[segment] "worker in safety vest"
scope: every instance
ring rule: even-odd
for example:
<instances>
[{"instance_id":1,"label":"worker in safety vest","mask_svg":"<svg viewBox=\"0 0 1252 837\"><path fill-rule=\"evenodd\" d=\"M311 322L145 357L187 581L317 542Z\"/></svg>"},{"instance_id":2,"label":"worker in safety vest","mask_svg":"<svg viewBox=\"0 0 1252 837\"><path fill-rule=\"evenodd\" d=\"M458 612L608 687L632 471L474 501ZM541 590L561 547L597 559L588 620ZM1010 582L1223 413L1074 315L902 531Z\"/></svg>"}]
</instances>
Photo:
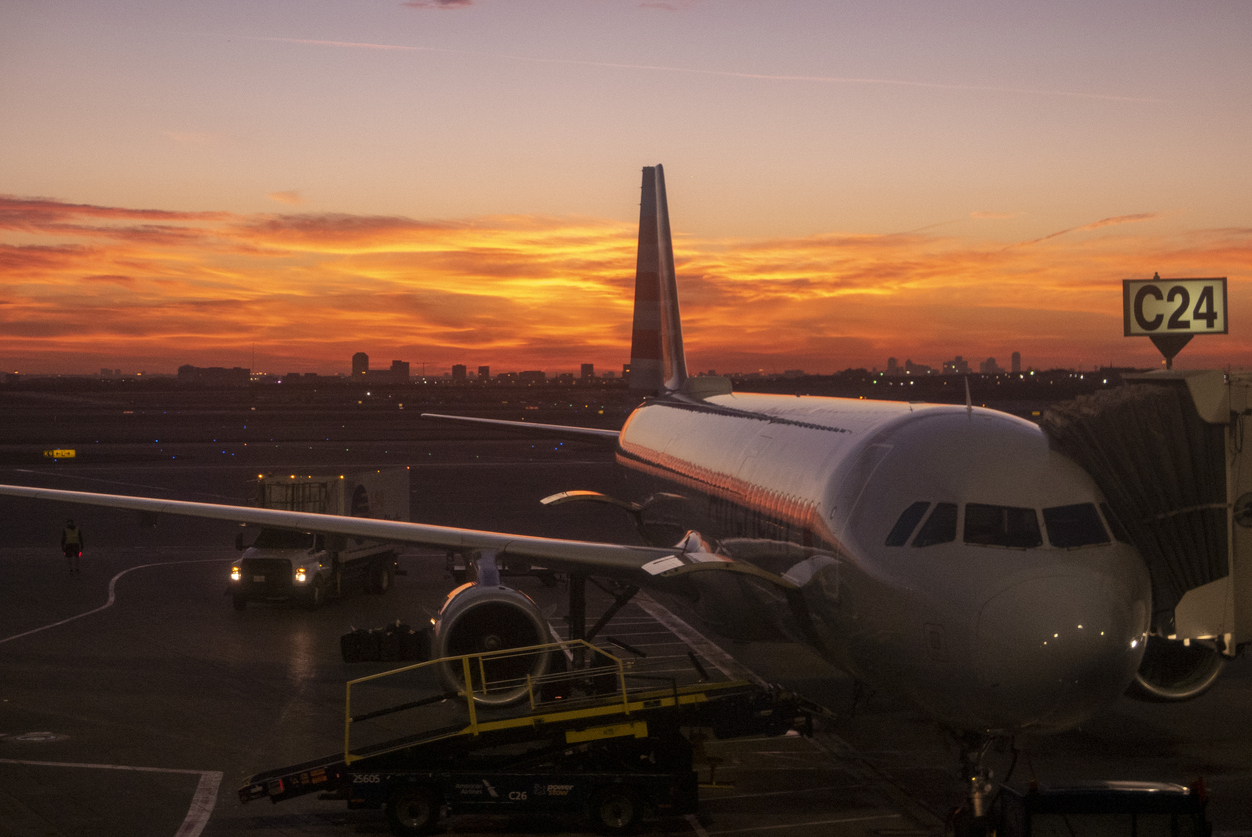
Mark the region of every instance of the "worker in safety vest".
<instances>
[{"instance_id":1,"label":"worker in safety vest","mask_svg":"<svg viewBox=\"0 0 1252 837\"><path fill-rule=\"evenodd\" d=\"M74 573L80 573L80 561L83 545L83 538L82 531L77 527L72 519L68 519L62 534L61 541L62 548L69 564L69 572Z\"/></svg>"}]
</instances>

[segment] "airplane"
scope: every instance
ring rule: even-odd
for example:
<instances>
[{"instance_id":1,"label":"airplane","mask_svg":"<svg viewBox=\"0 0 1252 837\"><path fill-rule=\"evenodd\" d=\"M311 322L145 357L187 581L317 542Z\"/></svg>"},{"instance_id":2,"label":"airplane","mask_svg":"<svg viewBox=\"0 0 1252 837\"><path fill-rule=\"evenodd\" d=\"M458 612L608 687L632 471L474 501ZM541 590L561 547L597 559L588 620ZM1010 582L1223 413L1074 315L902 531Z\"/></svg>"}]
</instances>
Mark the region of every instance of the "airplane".
<instances>
[{"instance_id":1,"label":"airplane","mask_svg":"<svg viewBox=\"0 0 1252 837\"><path fill-rule=\"evenodd\" d=\"M663 170L659 164L643 171L629 387L644 399L619 431L440 416L611 445L633 484L637 501L576 490L545 499L549 504L592 500L619 505L636 517L647 546L564 540L412 523L16 486L0 486L0 494L202 517L440 547L463 553L472 567L471 582L452 591L435 620L434 654L464 653L488 640L486 612L510 613L509 637L518 647L547 641L544 617L525 594L500 584L501 565L522 560L576 577L599 576L685 595L710 629L739 640L789 640L805 644L860 682L905 699L958 737L969 766L969 797L976 811L985 803L989 775L980 762L989 740L1021 733L1054 733L1074 727L1110 705L1135 682L1151 687L1139 672L1151 626L1151 587L1148 569L1090 475L1051 447L1038 425L995 410L966 406L733 392L727 378L687 374Z\"/></svg>"}]
</instances>

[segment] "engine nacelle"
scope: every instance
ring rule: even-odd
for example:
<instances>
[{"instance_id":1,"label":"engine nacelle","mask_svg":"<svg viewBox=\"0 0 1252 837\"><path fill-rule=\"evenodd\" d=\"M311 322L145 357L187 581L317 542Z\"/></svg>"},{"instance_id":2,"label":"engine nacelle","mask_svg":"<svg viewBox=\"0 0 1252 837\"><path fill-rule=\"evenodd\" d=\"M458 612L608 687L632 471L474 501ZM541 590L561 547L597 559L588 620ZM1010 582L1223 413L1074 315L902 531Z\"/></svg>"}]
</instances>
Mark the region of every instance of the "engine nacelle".
<instances>
[{"instance_id":1,"label":"engine nacelle","mask_svg":"<svg viewBox=\"0 0 1252 837\"><path fill-rule=\"evenodd\" d=\"M1196 698L1213 686L1224 669L1226 658L1215 649L1197 641L1185 646L1182 641L1149 636L1141 664L1127 694L1136 699L1153 702L1180 702Z\"/></svg>"},{"instance_id":2,"label":"engine nacelle","mask_svg":"<svg viewBox=\"0 0 1252 837\"><path fill-rule=\"evenodd\" d=\"M537 605L524 593L505 586L470 583L456 588L448 596L435 619L432 654L435 658L487 653L553 643L549 627ZM485 660L480 668L477 661L471 661L470 675L476 703L492 706L508 706L528 696L526 676L539 677L549 672L551 652L531 652L516 655L506 655ZM460 691L465 688L463 665L459 661L441 666L441 676L448 689Z\"/></svg>"}]
</instances>

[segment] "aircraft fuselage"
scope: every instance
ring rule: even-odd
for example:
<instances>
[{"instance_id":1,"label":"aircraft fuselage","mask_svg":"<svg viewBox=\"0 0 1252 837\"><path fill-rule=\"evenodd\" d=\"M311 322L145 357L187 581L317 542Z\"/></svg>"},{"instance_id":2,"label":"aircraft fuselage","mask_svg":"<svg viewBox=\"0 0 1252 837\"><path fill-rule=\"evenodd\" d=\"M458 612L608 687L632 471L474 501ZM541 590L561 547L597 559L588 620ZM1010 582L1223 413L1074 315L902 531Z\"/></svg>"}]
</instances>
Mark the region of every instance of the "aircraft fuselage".
<instances>
[{"instance_id":1,"label":"aircraft fuselage","mask_svg":"<svg viewBox=\"0 0 1252 837\"><path fill-rule=\"evenodd\" d=\"M1150 581L1138 551L1113 535L1121 531L1095 485L1083 469L1052 449L1035 424L989 409L831 398L736 394L695 400L672 396L650 400L632 414L619 436L618 460L657 498L645 512L652 523L679 522L713 541L718 552L770 572L797 586L790 591L743 574L693 574L701 616L715 629L737 638L802 640L858 679L904 697L951 728L993 732L1058 731L1078 724L1123 694L1140 664L1150 620Z\"/></svg>"}]
</instances>

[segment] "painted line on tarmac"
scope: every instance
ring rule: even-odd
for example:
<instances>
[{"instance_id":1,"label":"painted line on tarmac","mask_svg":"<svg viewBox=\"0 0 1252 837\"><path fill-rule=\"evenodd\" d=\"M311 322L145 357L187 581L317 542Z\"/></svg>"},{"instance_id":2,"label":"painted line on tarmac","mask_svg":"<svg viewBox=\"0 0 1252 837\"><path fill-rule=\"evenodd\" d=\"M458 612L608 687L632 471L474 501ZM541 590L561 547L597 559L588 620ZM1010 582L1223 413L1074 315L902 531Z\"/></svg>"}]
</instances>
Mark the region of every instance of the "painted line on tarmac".
<instances>
[{"instance_id":1,"label":"painted line on tarmac","mask_svg":"<svg viewBox=\"0 0 1252 837\"><path fill-rule=\"evenodd\" d=\"M198 837L208 822L216 802L217 794L223 774L217 771L209 772L201 772L201 777L194 795L186 817L175 837Z\"/></svg>"},{"instance_id":2,"label":"painted line on tarmac","mask_svg":"<svg viewBox=\"0 0 1252 837\"><path fill-rule=\"evenodd\" d=\"M688 814L684 817L691 827L694 833L699 837L709 837L709 835L701 825L695 814Z\"/></svg>"},{"instance_id":3,"label":"painted line on tarmac","mask_svg":"<svg viewBox=\"0 0 1252 837\"><path fill-rule=\"evenodd\" d=\"M37 633L102 611L112 606L115 601L115 587L118 580L127 573L144 568L185 564L222 562L222 559L197 559L193 560L154 563L135 566L122 571L117 574L110 580L108 588L108 599L104 605L86 612L46 625L14 635L0 639L1 644Z\"/></svg>"},{"instance_id":4,"label":"painted line on tarmac","mask_svg":"<svg viewBox=\"0 0 1252 837\"><path fill-rule=\"evenodd\" d=\"M828 742L826 746L810 737L805 739L813 747L835 757L843 764L842 768L866 786L874 788L886 798L889 806L906 812L911 820L931 826L942 823L943 819L910 797L887 777L870 767L853 747L832 733L826 732L821 735ZM699 631L643 592L639 592L632 600L642 609L689 645L697 653L728 677L752 681L759 685L768 685L765 680L706 637ZM699 837L732 832L713 832L708 834L701 833ZM830 823L812 823L809 825L834 824L843 821L830 821Z\"/></svg>"},{"instance_id":5,"label":"painted line on tarmac","mask_svg":"<svg viewBox=\"0 0 1252 837\"><path fill-rule=\"evenodd\" d=\"M91 482L140 488L150 491L163 492L171 494L181 495L181 491L164 486L88 477L77 474L51 473L45 470L26 469L14 468L12 472L19 473L36 474L40 476L67 479L73 482ZM191 491L190 494L227 501L231 503L238 503L238 497L206 492Z\"/></svg>"},{"instance_id":6,"label":"painted line on tarmac","mask_svg":"<svg viewBox=\"0 0 1252 837\"><path fill-rule=\"evenodd\" d=\"M813 793L823 793L840 790L859 789L867 786L860 784L846 784L840 785L799 788L779 791L726 795L719 795L715 797L704 798L700 799L701 805L726 801L735 801L747 799L788 796L794 796Z\"/></svg>"},{"instance_id":7,"label":"painted line on tarmac","mask_svg":"<svg viewBox=\"0 0 1252 837\"><path fill-rule=\"evenodd\" d=\"M174 837L199 837L207 823L215 804L223 773L218 771L205 771L185 769L143 767L103 764L58 762L8 759L0 759L0 764L8 764L28 766L62 767L100 769L140 772L200 775L200 779L187 814L182 824Z\"/></svg>"},{"instance_id":8,"label":"painted line on tarmac","mask_svg":"<svg viewBox=\"0 0 1252 837\"><path fill-rule=\"evenodd\" d=\"M643 592L638 592L634 598L634 602L647 613L728 677L734 679L748 680L760 685L767 685L765 680L736 660L719 646L707 639L704 635Z\"/></svg>"},{"instance_id":9,"label":"painted line on tarmac","mask_svg":"<svg viewBox=\"0 0 1252 837\"><path fill-rule=\"evenodd\" d=\"M720 835L750 832L756 832L796 828L805 828L814 826L855 823L889 819L897 819L902 818L902 814L889 814L885 815L878 815L842 818L836 819L764 826L756 826L748 828L704 832L709 837Z\"/></svg>"}]
</instances>

